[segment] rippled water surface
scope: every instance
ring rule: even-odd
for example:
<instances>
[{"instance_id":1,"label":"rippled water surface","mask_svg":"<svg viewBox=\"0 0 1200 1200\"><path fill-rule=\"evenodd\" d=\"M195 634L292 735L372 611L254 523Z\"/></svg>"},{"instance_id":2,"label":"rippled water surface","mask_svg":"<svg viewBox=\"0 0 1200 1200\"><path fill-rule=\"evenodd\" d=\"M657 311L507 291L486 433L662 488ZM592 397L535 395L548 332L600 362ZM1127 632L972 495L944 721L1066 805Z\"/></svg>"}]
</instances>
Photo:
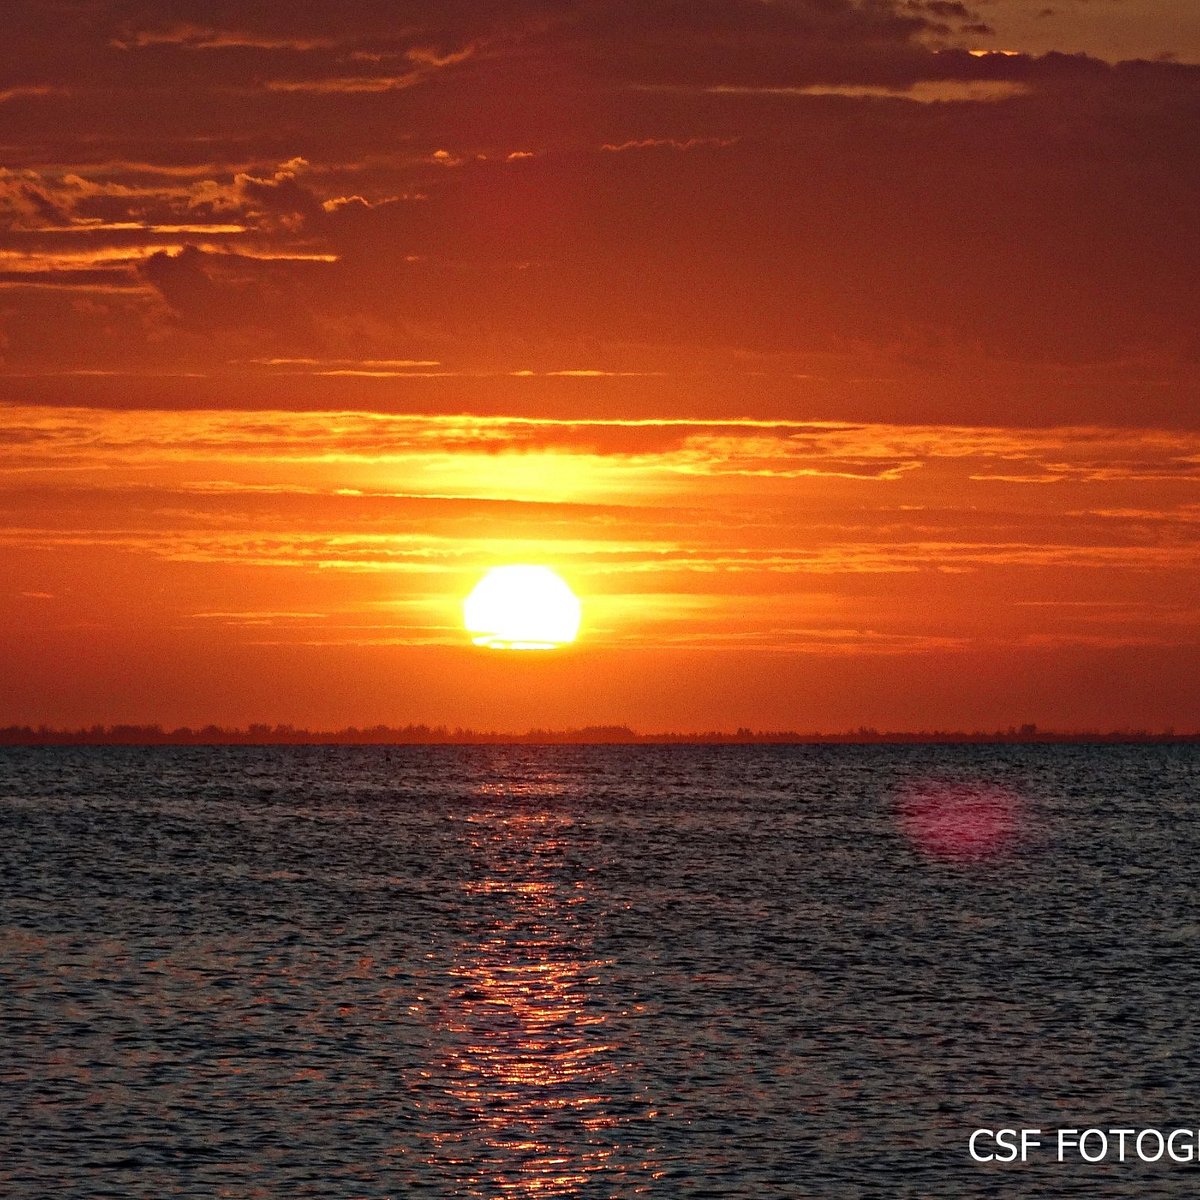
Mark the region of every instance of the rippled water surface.
<instances>
[{"instance_id":1,"label":"rippled water surface","mask_svg":"<svg viewBox=\"0 0 1200 1200\"><path fill-rule=\"evenodd\" d=\"M975 1127L1200 1127L1200 752L1194 747L561 747L7 750L0 756L0 1194L16 1197L408 1197L1135 1196L1200 1194L1197 1164L972 1163L966 1141Z\"/></svg>"}]
</instances>

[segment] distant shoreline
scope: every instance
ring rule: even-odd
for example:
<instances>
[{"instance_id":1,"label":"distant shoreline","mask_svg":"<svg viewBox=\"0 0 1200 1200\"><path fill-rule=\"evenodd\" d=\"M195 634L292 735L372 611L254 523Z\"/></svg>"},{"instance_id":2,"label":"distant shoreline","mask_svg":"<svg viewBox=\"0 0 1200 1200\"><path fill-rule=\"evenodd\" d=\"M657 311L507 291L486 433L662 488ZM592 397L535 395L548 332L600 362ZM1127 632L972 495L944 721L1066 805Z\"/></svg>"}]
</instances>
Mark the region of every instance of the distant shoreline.
<instances>
[{"instance_id":1,"label":"distant shoreline","mask_svg":"<svg viewBox=\"0 0 1200 1200\"><path fill-rule=\"evenodd\" d=\"M1179 733L1172 730L1054 731L1026 725L993 731L880 731L864 727L843 732L755 731L743 727L734 732L640 733L623 726L597 726L560 730L533 729L523 733L487 731L424 725L352 727L331 731L300 729L285 725L251 725L245 728L228 728L210 725L201 728L119 724L75 729L22 726L0 727L0 746L385 746L484 745L842 745L970 744L989 745L1102 744L1200 744L1200 731Z\"/></svg>"}]
</instances>

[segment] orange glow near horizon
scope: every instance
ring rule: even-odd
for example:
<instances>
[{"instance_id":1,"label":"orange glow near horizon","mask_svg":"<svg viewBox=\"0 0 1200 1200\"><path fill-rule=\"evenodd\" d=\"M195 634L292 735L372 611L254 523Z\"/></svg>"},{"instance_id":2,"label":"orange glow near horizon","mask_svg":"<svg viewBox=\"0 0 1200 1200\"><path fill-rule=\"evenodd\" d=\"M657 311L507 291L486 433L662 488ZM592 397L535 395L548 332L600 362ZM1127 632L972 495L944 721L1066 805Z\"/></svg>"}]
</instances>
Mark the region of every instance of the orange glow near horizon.
<instances>
[{"instance_id":1,"label":"orange glow near horizon","mask_svg":"<svg viewBox=\"0 0 1200 1200\"><path fill-rule=\"evenodd\" d=\"M1136 689L1072 687L1078 676L1137 679L1138 661L1155 664L1137 709L1148 726L1184 723L1195 622L1200 433L1098 427L1023 429L760 420L581 420L362 413L131 412L7 407L0 449L1 545L12 582L0 600L10 684L0 721L226 723L279 719L305 725L417 720L505 728L621 723L654 728L994 727L1016 721L1105 728L1120 724ZM588 637L561 666L457 660L463 645L461 600L478 581L477 562L555 562L589 600ZM73 695L55 689L46 662L72 663ZM565 638L491 634L501 642L570 641Z\"/></svg>"}]
</instances>

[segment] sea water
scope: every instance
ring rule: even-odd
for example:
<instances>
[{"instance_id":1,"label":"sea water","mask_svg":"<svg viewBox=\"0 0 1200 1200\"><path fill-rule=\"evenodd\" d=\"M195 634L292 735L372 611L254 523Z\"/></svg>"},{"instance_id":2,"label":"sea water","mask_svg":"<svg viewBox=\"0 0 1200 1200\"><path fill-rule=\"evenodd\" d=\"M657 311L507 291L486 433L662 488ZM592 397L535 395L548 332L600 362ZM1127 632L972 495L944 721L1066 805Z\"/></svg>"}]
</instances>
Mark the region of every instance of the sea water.
<instances>
[{"instance_id":1,"label":"sea water","mask_svg":"<svg viewBox=\"0 0 1200 1200\"><path fill-rule=\"evenodd\" d=\"M0 1195L15 1197L356 1197L1189 1196L1200 1190L1197 1162L1057 1158L1057 1131L1089 1129L1200 1129L1200 747L1034 746L55 748L0 751ZM995 1132L1041 1130L1025 1157L1001 1163Z\"/></svg>"}]
</instances>

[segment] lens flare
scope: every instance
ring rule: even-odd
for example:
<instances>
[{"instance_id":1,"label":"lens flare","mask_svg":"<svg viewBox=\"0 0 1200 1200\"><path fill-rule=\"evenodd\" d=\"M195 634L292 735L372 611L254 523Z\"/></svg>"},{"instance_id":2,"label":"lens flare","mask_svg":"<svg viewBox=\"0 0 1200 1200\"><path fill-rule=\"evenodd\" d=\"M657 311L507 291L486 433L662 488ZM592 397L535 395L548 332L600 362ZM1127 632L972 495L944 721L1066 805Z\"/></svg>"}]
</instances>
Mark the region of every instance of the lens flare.
<instances>
[{"instance_id":1,"label":"lens flare","mask_svg":"<svg viewBox=\"0 0 1200 1200\"><path fill-rule=\"evenodd\" d=\"M1012 848L1022 833L1022 800L1016 793L998 785L966 782L926 782L906 788L898 798L898 822L903 833L918 850L931 858L954 862L978 861L1004 854Z\"/></svg>"}]
</instances>

